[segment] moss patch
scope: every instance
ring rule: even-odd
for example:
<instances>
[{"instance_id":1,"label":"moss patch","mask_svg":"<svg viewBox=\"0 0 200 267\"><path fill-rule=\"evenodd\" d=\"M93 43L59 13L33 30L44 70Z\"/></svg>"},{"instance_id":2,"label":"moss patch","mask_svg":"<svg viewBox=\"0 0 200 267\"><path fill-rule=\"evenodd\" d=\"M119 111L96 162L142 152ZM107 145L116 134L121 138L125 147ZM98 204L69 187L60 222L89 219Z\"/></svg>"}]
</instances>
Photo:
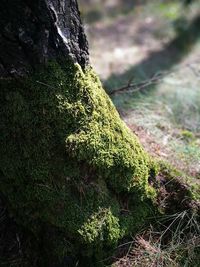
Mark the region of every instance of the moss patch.
<instances>
[{"instance_id":1,"label":"moss patch","mask_svg":"<svg viewBox=\"0 0 200 267\"><path fill-rule=\"evenodd\" d=\"M73 247L77 247L83 243L92 245L90 256L96 251L95 244L108 242L112 246L117 243L118 239L139 227L149 213L150 209L140 211L136 208L139 203L146 203L154 199L156 195L155 189L149 184L149 179L157 173L157 166L143 149L138 140L129 130L122 121L110 100L102 88L99 80L90 67L83 72L79 65L68 62L62 66L56 63L49 63L47 67L39 70L26 80L1 80L1 100L0 145L1 149L0 170L1 177L0 181L1 191L8 201L10 211L17 222L32 231L40 243L41 228L47 225L53 227L63 234L56 237L64 236L71 241ZM121 206L117 194L128 195L133 199L129 216L130 220L125 220L121 213ZM72 248L67 249L59 245L61 251L55 254L62 255L66 251L72 254ZM62 239L54 243L67 244Z\"/></svg>"}]
</instances>

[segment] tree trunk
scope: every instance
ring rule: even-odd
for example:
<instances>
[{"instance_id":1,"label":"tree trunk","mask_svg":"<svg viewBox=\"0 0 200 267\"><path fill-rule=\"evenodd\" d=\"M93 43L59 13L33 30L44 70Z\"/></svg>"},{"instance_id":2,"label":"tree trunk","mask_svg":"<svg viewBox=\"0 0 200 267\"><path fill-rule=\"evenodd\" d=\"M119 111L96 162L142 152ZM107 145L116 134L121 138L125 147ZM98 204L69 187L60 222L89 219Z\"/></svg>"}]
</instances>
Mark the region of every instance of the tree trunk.
<instances>
[{"instance_id":1,"label":"tree trunk","mask_svg":"<svg viewBox=\"0 0 200 267\"><path fill-rule=\"evenodd\" d=\"M2 218L0 228L3 233L0 238L0 258L6 267L15 262L17 266L38 267L75 266L78 261L80 266L103 266L102 261L123 237L138 230L148 216L153 213L156 191L153 187L156 183L157 165L143 149L138 140L123 123L110 100L102 88L99 80L88 63L88 46L80 19L76 0L1 0L0 7L1 18L0 35L1 60L0 99L1 104L0 119L0 193L1 199L0 206Z\"/></svg>"},{"instance_id":2,"label":"tree trunk","mask_svg":"<svg viewBox=\"0 0 200 267\"><path fill-rule=\"evenodd\" d=\"M37 0L33 1L29 0L2 0L0 4L1 11L0 38L1 59L0 64L1 76L21 76L30 72L30 69L35 69L38 64L45 64L49 60L67 57L71 57L74 62L78 62L84 68L88 62L88 45L80 19L80 16L76 0Z\"/></svg>"}]
</instances>

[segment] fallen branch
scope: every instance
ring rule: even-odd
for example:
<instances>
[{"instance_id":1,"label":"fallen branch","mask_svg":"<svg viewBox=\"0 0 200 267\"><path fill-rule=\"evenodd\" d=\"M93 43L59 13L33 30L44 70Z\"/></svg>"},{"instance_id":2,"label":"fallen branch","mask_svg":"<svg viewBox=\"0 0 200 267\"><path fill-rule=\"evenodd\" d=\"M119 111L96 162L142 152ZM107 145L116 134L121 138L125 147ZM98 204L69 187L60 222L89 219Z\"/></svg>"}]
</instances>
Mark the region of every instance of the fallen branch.
<instances>
[{"instance_id":1,"label":"fallen branch","mask_svg":"<svg viewBox=\"0 0 200 267\"><path fill-rule=\"evenodd\" d=\"M161 79L164 75L161 73L156 73L156 74L152 76L153 77L149 79L138 83L131 83L132 79L131 78L127 85L120 88L114 90L109 93L109 95L119 94L120 93L124 93L125 91L134 92L142 91L143 90L150 85L155 84L157 84Z\"/></svg>"},{"instance_id":2,"label":"fallen branch","mask_svg":"<svg viewBox=\"0 0 200 267\"><path fill-rule=\"evenodd\" d=\"M179 67L175 68L171 71L159 72L153 75L150 79L137 83L130 83L133 81L133 77L129 80L128 84L120 88L112 90L113 91L109 92L109 95L113 95L123 93L128 91L129 92L135 92L142 91L147 87L150 85L159 83L163 77L167 75L165 74L171 74L179 70L179 69L188 68L192 71L197 78L199 78L200 74L200 72L199 71L195 69L194 64L198 64L200 63L200 59L198 58L197 60L184 64L181 68Z\"/></svg>"}]
</instances>

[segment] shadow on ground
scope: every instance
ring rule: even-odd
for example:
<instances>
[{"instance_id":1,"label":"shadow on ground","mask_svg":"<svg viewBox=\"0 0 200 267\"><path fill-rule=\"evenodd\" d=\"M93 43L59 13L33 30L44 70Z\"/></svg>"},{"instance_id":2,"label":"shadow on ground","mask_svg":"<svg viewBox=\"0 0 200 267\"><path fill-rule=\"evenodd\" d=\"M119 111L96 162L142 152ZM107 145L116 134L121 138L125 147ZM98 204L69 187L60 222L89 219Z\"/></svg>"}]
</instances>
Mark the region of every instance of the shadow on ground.
<instances>
[{"instance_id":1,"label":"shadow on ground","mask_svg":"<svg viewBox=\"0 0 200 267\"><path fill-rule=\"evenodd\" d=\"M90 24L104 20L106 18L113 18L119 16L117 15L127 14L133 11L137 6L142 4L141 3L141 1L135 0L137 1L127 0L114 0L116 1L108 0L96 0L94 3L93 0L80 0L80 3L81 11L84 15L83 18L85 22Z\"/></svg>"},{"instance_id":2,"label":"shadow on ground","mask_svg":"<svg viewBox=\"0 0 200 267\"><path fill-rule=\"evenodd\" d=\"M149 79L153 76L158 73L163 73L169 71L175 65L181 62L192 50L197 41L200 39L200 16L196 16L190 23L186 28L186 26L182 29L177 29L177 36L170 42L160 50L152 53L145 59L137 65L132 67L122 74L112 74L108 79L103 82L104 86L108 93L110 93L116 90L122 86L127 85L129 80L133 78L133 82L140 82Z\"/></svg>"}]
</instances>

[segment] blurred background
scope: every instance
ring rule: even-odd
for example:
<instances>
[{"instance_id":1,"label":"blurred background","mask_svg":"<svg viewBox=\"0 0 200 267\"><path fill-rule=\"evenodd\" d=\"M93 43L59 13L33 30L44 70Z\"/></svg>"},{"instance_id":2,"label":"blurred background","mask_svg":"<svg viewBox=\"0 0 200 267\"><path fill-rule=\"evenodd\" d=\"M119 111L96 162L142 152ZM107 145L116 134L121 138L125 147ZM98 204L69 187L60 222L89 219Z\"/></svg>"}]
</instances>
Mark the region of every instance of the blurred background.
<instances>
[{"instance_id":1,"label":"blurred background","mask_svg":"<svg viewBox=\"0 0 200 267\"><path fill-rule=\"evenodd\" d=\"M112 99L122 118L127 124L139 137L144 146L152 155L169 161L196 179L200 179L200 1L182 0L173 1L117 0L79 0L81 12L89 42L91 63L99 76L105 89Z\"/></svg>"}]
</instances>

